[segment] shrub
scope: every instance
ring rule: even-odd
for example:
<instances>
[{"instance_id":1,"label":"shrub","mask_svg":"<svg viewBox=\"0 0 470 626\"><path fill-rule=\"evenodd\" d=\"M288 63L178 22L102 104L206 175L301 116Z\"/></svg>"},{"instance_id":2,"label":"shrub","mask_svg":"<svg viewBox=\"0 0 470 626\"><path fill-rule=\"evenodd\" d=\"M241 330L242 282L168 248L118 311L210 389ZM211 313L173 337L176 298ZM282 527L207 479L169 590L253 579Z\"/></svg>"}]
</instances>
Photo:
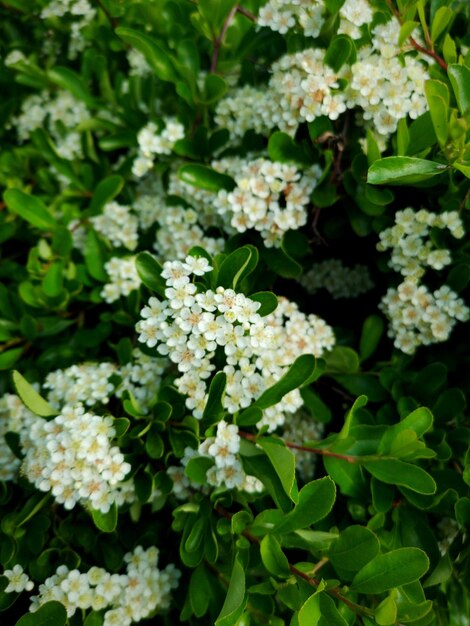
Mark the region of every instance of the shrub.
<instances>
[{"instance_id":1,"label":"shrub","mask_svg":"<svg viewBox=\"0 0 470 626\"><path fill-rule=\"evenodd\" d=\"M466 232L470 202L470 67L467 3L452 0L152 0L4 0L0 4L1 184L0 385L0 607L5 623L20 626L128 626L134 623L299 626L468 625L469 606L470 434L466 412L470 262Z\"/></svg>"}]
</instances>

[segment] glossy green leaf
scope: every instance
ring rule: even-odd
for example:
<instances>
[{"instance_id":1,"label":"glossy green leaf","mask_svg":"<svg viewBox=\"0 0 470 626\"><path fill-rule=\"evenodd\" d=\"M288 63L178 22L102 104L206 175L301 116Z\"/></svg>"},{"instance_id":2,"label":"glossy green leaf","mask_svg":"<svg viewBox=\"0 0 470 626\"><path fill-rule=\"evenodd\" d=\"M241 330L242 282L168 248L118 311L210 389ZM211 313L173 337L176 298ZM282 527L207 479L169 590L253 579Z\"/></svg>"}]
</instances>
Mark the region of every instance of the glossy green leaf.
<instances>
[{"instance_id":1,"label":"glossy green leaf","mask_svg":"<svg viewBox=\"0 0 470 626\"><path fill-rule=\"evenodd\" d=\"M245 574L244 569L238 557L236 555L230 578L230 582L226 597L220 613L215 623L215 626L234 626L244 610L245 602Z\"/></svg>"},{"instance_id":2,"label":"glossy green leaf","mask_svg":"<svg viewBox=\"0 0 470 626\"><path fill-rule=\"evenodd\" d=\"M263 317L268 315L276 309L278 305L278 299L276 295L271 292L267 291L252 293L249 297L250 299L260 303L261 305L257 312L257 313Z\"/></svg>"},{"instance_id":3,"label":"glossy green leaf","mask_svg":"<svg viewBox=\"0 0 470 626\"><path fill-rule=\"evenodd\" d=\"M419 24L419 22L415 21L407 21L402 24L399 35L398 41L398 45L401 46L405 43Z\"/></svg>"},{"instance_id":4,"label":"glossy green leaf","mask_svg":"<svg viewBox=\"0 0 470 626\"><path fill-rule=\"evenodd\" d=\"M224 416L225 412L223 405L223 400L227 379L225 372L217 372L210 384L206 405L203 414L202 419L207 420L211 423L216 423Z\"/></svg>"},{"instance_id":5,"label":"glossy green leaf","mask_svg":"<svg viewBox=\"0 0 470 626\"><path fill-rule=\"evenodd\" d=\"M284 163L294 162L301 163L307 163L311 162L309 155L305 150L304 146L299 144L289 135L283 132L277 131L270 136L268 143L268 155L272 161Z\"/></svg>"},{"instance_id":6,"label":"glossy green leaf","mask_svg":"<svg viewBox=\"0 0 470 626\"><path fill-rule=\"evenodd\" d=\"M391 626L396 624L398 611L396 602L395 598L396 596L396 592L391 591L393 592L383 600L378 606L375 610L374 616L376 621L379 626Z\"/></svg>"},{"instance_id":7,"label":"glossy green leaf","mask_svg":"<svg viewBox=\"0 0 470 626\"><path fill-rule=\"evenodd\" d=\"M383 335L385 329L385 325L383 319L377 315L371 315L365 319L362 328L359 348L359 352L361 360L365 360L374 354Z\"/></svg>"},{"instance_id":8,"label":"glossy green leaf","mask_svg":"<svg viewBox=\"0 0 470 626\"><path fill-rule=\"evenodd\" d=\"M342 532L337 540L333 542L329 552L328 557L340 576L348 580L352 579L355 574L379 553L380 545L376 535L372 531L365 527L357 525L353 525L348 527Z\"/></svg>"},{"instance_id":9,"label":"glossy green leaf","mask_svg":"<svg viewBox=\"0 0 470 626\"><path fill-rule=\"evenodd\" d=\"M230 176L218 172L202 164L185 164L180 167L178 171L178 176L180 180L195 187L209 191L216 192L223 189L230 191L235 187L235 182Z\"/></svg>"},{"instance_id":10,"label":"glossy green leaf","mask_svg":"<svg viewBox=\"0 0 470 626\"><path fill-rule=\"evenodd\" d=\"M252 246L244 246L237 249L225 258L220 267L217 278L217 284L223 287L235 289L238 283L255 269L257 262L257 250Z\"/></svg>"},{"instance_id":11,"label":"glossy green leaf","mask_svg":"<svg viewBox=\"0 0 470 626\"><path fill-rule=\"evenodd\" d=\"M329 477L325 477L308 483L299 491L297 504L294 509L281 520L274 528L274 532L279 533L286 533L301 529L306 528L319 521L329 514L333 507L336 496L336 488L333 480Z\"/></svg>"},{"instance_id":12,"label":"glossy green leaf","mask_svg":"<svg viewBox=\"0 0 470 626\"><path fill-rule=\"evenodd\" d=\"M108 282L108 276L104 268L104 266L107 260L104 245L97 234L93 229L89 229L86 235L84 250L85 263L90 276L101 282Z\"/></svg>"},{"instance_id":13,"label":"glossy green leaf","mask_svg":"<svg viewBox=\"0 0 470 626\"><path fill-rule=\"evenodd\" d=\"M118 175L111 175L99 182L93 194L90 205L90 210L95 214L99 212L104 206L115 198L119 194L123 187L124 183L124 179Z\"/></svg>"},{"instance_id":14,"label":"glossy green leaf","mask_svg":"<svg viewBox=\"0 0 470 626\"><path fill-rule=\"evenodd\" d=\"M158 78L164 81L174 82L178 77L173 60L158 42L148 35L134 29L126 27L118 27L115 32L119 38L136 49L143 54L146 60L155 73Z\"/></svg>"},{"instance_id":15,"label":"glossy green leaf","mask_svg":"<svg viewBox=\"0 0 470 626\"><path fill-rule=\"evenodd\" d=\"M10 211L18 215L32 225L42 230L53 230L57 225L55 219L49 212L43 202L36 197L30 195L18 189L8 189L4 194L4 200Z\"/></svg>"},{"instance_id":16,"label":"glossy green leaf","mask_svg":"<svg viewBox=\"0 0 470 626\"><path fill-rule=\"evenodd\" d=\"M359 367L359 358L357 354L353 349L346 346L335 346L332 350L326 353L323 357L326 363L326 373L353 373L358 371Z\"/></svg>"},{"instance_id":17,"label":"glossy green leaf","mask_svg":"<svg viewBox=\"0 0 470 626\"><path fill-rule=\"evenodd\" d=\"M434 43L438 38L448 27L452 20L454 16L454 11L446 6L442 6L437 9L434 16L431 27L431 38Z\"/></svg>"},{"instance_id":18,"label":"glossy green leaf","mask_svg":"<svg viewBox=\"0 0 470 626\"><path fill-rule=\"evenodd\" d=\"M111 533L116 529L118 516L117 506L114 502L107 514L95 509L91 510L93 521L96 527L103 532L107 533Z\"/></svg>"},{"instance_id":19,"label":"glossy green leaf","mask_svg":"<svg viewBox=\"0 0 470 626\"><path fill-rule=\"evenodd\" d=\"M23 347L13 348L0 353L0 370L9 370L20 357L23 353Z\"/></svg>"},{"instance_id":20,"label":"glossy green leaf","mask_svg":"<svg viewBox=\"0 0 470 626\"><path fill-rule=\"evenodd\" d=\"M272 437L260 437L257 442L260 447L265 451L279 478L285 492L293 502L298 502L298 497L297 488L295 480L295 467L296 463L294 454L287 448L282 440Z\"/></svg>"},{"instance_id":21,"label":"glossy green leaf","mask_svg":"<svg viewBox=\"0 0 470 626\"><path fill-rule=\"evenodd\" d=\"M428 180L443 173L447 169L446 165L432 161L416 158L400 156L391 156L377 161L369 168L367 182L371 184L410 185Z\"/></svg>"},{"instance_id":22,"label":"glossy green leaf","mask_svg":"<svg viewBox=\"0 0 470 626\"><path fill-rule=\"evenodd\" d=\"M351 57L355 58L355 47L351 38L346 35L338 35L332 39L325 56L324 62L332 68L337 73L345 63L350 62L351 64Z\"/></svg>"},{"instance_id":23,"label":"glossy green leaf","mask_svg":"<svg viewBox=\"0 0 470 626\"><path fill-rule=\"evenodd\" d=\"M317 592L309 597L300 610L298 614L298 622L299 626L347 626L348 622L342 616L339 612L332 598L323 592Z\"/></svg>"},{"instance_id":24,"label":"glossy green leaf","mask_svg":"<svg viewBox=\"0 0 470 626\"><path fill-rule=\"evenodd\" d=\"M57 415L57 411L51 407L49 403L40 396L32 386L18 371L14 370L12 373L13 384L17 394L28 409L37 415L43 417L51 417Z\"/></svg>"},{"instance_id":25,"label":"glossy green leaf","mask_svg":"<svg viewBox=\"0 0 470 626\"><path fill-rule=\"evenodd\" d=\"M294 363L278 382L263 392L253 405L265 409L278 403L289 392L303 385L311 376L315 370L315 357L312 355L302 355L296 359Z\"/></svg>"},{"instance_id":26,"label":"glossy green leaf","mask_svg":"<svg viewBox=\"0 0 470 626\"><path fill-rule=\"evenodd\" d=\"M267 534L262 540L260 546L261 559L268 572L276 576L284 578L288 577L290 574L289 564L287 558L284 554L279 543L274 536Z\"/></svg>"},{"instance_id":27,"label":"glossy green leaf","mask_svg":"<svg viewBox=\"0 0 470 626\"><path fill-rule=\"evenodd\" d=\"M449 93L446 85L436 80L430 80L425 82L425 92L436 136L441 146L445 146L449 133L448 121L449 99Z\"/></svg>"},{"instance_id":28,"label":"glossy green leaf","mask_svg":"<svg viewBox=\"0 0 470 626\"><path fill-rule=\"evenodd\" d=\"M383 460L376 461L371 461L364 464L364 467L375 477L383 482L389 484L402 486L421 494L430 495L435 493L437 488L436 484L432 476L420 467L397 459Z\"/></svg>"},{"instance_id":29,"label":"glossy green leaf","mask_svg":"<svg viewBox=\"0 0 470 626\"><path fill-rule=\"evenodd\" d=\"M451 85L455 95L460 112L464 115L470 110L470 70L467 66L454 64L449 66L447 72L448 72Z\"/></svg>"},{"instance_id":30,"label":"glossy green leaf","mask_svg":"<svg viewBox=\"0 0 470 626\"><path fill-rule=\"evenodd\" d=\"M65 606L61 603L56 601L49 601L42 605L38 610L33 613L27 613L16 622L16 626L65 626L67 619L67 614Z\"/></svg>"},{"instance_id":31,"label":"glossy green leaf","mask_svg":"<svg viewBox=\"0 0 470 626\"><path fill-rule=\"evenodd\" d=\"M148 252L140 252L136 257L135 261L137 272L144 285L161 297L165 297L166 284L165 280L161 277L162 267L152 254Z\"/></svg>"},{"instance_id":32,"label":"glossy green leaf","mask_svg":"<svg viewBox=\"0 0 470 626\"><path fill-rule=\"evenodd\" d=\"M390 589L410 583L418 580L425 574L429 567L429 560L427 556L421 549L411 547L393 550L385 554L377 555L358 572L352 581L351 590L359 593L376 594L382 593Z\"/></svg>"}]
</instances>

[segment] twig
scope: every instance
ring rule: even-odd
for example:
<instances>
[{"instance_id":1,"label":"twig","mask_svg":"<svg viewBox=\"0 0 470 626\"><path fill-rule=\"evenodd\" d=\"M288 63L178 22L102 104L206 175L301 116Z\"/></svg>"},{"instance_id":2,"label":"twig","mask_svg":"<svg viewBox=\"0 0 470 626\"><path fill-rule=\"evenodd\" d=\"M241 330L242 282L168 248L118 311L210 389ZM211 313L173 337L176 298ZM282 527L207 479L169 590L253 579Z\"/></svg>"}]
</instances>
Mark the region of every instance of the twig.
<instances>
[{"instance_id":1,"label":"twig","mask_svg":"<svg viewBox=\"0 0 470 626\"><path fill-rule=\"evenodd\" d=\"M447 72L448 66L444 59L437 54L432 48L433 42L428 39L429 35L427 33L427 42L430 47L426 48L422 46L410 35L409 40L410 44L418 51L424 54L433 58L439 65L443 69ZM401 24L403 23L400 13L394 5L392 0L386 0L389 7L392 12Z\"/></svg>"},{"instance_id":2,"label":"twig","mask_svg":"<svg viewBox=\"0 0 470 626\"><path fill-rule=\"evenodd\" d=\"M307 446L302 445L287 441L283 441L286 447L319 455L332 457L340 459L352 464L361 463L365 458L351 455L337 453L327 449ZM257 436L243 431L238 431L241 438L255 442L257 441Z\"/></svg>"},{"instance_id":3,"label":"twig","mask_svg":"<svg viewBox=\"0 0 470 626\"><path fill-rule=\"evenodd\" d=\"M115 29L119 24L118 20L110 15L110 14L106 7L103 5L102 0L97 0L97 2L99 6L105 15L109 22L112 28Z\"/></svg>"},{"instance_id":4,"label":"twig","mask_svg":"<svg viewBox=\"0 0 470 626\"><path fill-rule=\"evenodd\" d=\"M252 21L256 22L256 18L254 14L237 4L232 7L225 20L220 33L213 41L213 53L211 63L210 72L215 73L218 63L220 52L225 36L230 25L236 14L239 13L243 15Z\"/></svg>"}]
</instances>

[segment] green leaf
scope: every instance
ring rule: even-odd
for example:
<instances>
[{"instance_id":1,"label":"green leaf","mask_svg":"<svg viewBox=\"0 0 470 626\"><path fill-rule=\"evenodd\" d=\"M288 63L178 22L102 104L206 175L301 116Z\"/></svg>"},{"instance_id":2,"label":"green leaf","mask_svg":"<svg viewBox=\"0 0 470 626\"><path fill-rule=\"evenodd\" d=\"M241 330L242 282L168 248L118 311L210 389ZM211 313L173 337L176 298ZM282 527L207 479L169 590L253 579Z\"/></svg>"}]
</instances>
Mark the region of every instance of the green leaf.
<instances>
[{"instance_id":1,"label":"green leaf","mask_svg":"<svg viewBox=\"0 0 470 626\"><path fill-rule=\"evenodd\" d=\"M156 292L160 297L165 298L166 282L161 276L163 268L153 255L148 252L140 252L136 257L135 261L137 272L144 285L152 291Z\"/></svg>"},{"instance_id":2,"label":"green leaf","mask_svg":"<svg viewBox=\"0 0 470 626\"><path fill-rule=\"evenodd\" d=\"M18 215L32 225L42 230L49 230L54 229L57 225L55 220L41 200L18 189L9 189L5 191L3 198L10 211Z\"/></svg>"},{"instance_id":3,"label":"green leaf","mask_svg":"<svg viewBox=\"0 0 470 626\"><path fill-rule=\"evenodd\" d=\"M303 164L310 163L311 159L309 155L306 151L304 145L298 145L290 135L276 130L270 137L268 143L268 155L272 161L284 163L294 162Z\"/></svg>"},{"instance_id":4,"label":"green leaf","mask_svg":"<svg viewBox=\"0 0 470 626\"><path fill-rule=\"evenodd\" d=\"M262 291L250 295L249 298L254 301L262 303L260 307L257 312L258 314L263 317L268 315L273 312L277 308L278 304L278 299L276 295L271 292L267 291Z\"/></svg>"},{"instance_id":5,"label":"green leaf","mask_svg":"<svg viewBox=\"0 0 470 626\"><path fill-rule=\"evenodd\" d=\"M225 391L227 378L225 373L219 370L215 375L210 384L206 405L203 413L202 420L209 420L210 424L218 422L225 415L225 410L223 406L223 398Z\"/></svg>"},{"instance_id":6,"label":"green leaf","mask_svg":"<svg viewBox=\"0 0 470 626\"><path fill-rule=\"evenodd\" d=\"M103 242L101 241L99 237L93 229L89 229L86 235L84 250L85 263L90 276L101 282L108 282L108 277L104 267L106 260L106 254Z\"/></svg>"},{"instance_id":7,"label":"green leaf","mask_svg":"<svg viewBox=\"0 0 470 626\"><path fill-rule=\"evenodd\" d=\"M301 608L298 614L298 620L299 626L346 626L349 624L340 614L332 598L325 593L317 592L308 598Z\"/></svg>"},{"instance_id":8,"label":"green leaf","mask_svg":"<svg viewBox=\"0 0 470 626\"><path fill-rule=\"evenodd\" d=\"M369 168L367 182L373 184L410 185L428 180L433 177L441 174L447 170L447 166L443 164L418 158L399 156L394 157L388 157L378 160Z\"/></svg>"},{"instance_id":9,"label":"green leaf","mask_svg":"<svg viewBox=\"0 0 470 626\"><path fill-rule=\"evenodd\" d=\"M56 66L47 73L48 79L63 89L68 91L79 100L83 101L88 107L93 107L97 104L92 96L91 96L82 79L76 72L67 67Z\"/></svg>"},{"instance_id":10,"label":"green leaf","mask_svg":"<svg viewBox=\"0 0 470 626\"><path fill-rule=\"evenodd\" d=\"M333 542L329 552L328 557L340 576L350 581L355 574L379 553L380 545L379 541L376 536L372 531L365 527L357 525L352 525L342 531L338 540Z\"/></svg>"},{"instance_id":11,"label":"green leaf","mask_svg":"<svg viewBox=\"0 0 470 626\"><path fill-rule=\"evenodd\" d=\"M14 370L12 373L13 384L17 393L21 400L28 409L37 415L43 417L51 417L57 415L57 411L52 408L49 403L40 396L31 385L18 371Z\"/></svg>"},{"instance_id":12,"label":"green leaf","mask_svg":"<svg viewBox=\"0 0 470 626\"><path fill-rule=\"evenodd\" d=\"M23 352L23 348L13 348L0 353L0 370L9 370L14 364L21 356Z\"/></svg>"},{"instance_id":13,"label":"green leaf","mask_svg":"<svg viewBox=\"0 0 470 626\"><path fill-rule=\"evenodd\" d=\"M56 601L49 601L42 605L38 610L33 613L27 613L16 622L16 626L65 626L67 619L67 614L65 606L61 603Z\"/></svg>"},{"instance_id":14,"label":"green leaf","mask_svg":"<svg viewBox=\"0 0 470 626\"><path fill-rule=\"evenodd\" d=\"M237 249L225 258L220 267L217 278L217 284L223 287L235 289L238 283L255 269L257 263L258 255L256 248L253 246L244 246Z\"/></svg>"},{"instance_id":15,"label":"green leaf","mask_svg":"<svg viewBox=\"0 0 470 626\"><path fill-rule=\"evenodd\" d=\"M110 510L106 513L102 513L101 511L93 509L91 511L93 521L96 527L103 532L107 533L111 533L116 529L117 523L118 513L116 503L112 503Z\"/></svg>"},{"instance_id":16,"label":"green leaf","mask_svg":"<svg viewBox=\"0 0 470 626\"><path fill-rule=\"evenodd\" d=\"M385 330L385 325L383 319L377 315L372 315L367 317L362 327L359 349L359 352L361 361L370 357L376 350Z\"/></svg>"},{"instance_id":17,"label":"green leaf","mask_svg":"<svg viewBox=\"0 0 470 626\"><path fill-rule=\"evenodd\" d=\"M42 290L46 296L53 298L57 297L62 293L63 287L63 262L56 262L52 263L47 271L42 283Z\"/></svg>"},{"instance_id":18,"label":"green leaf","mask_svg":"<svg viewBox=\"0 0 470 626\"><path fill-rule=\"evenodd\" d=\"M359 571L354 578L350 590L358 593L379 594L393 588L417 581L425 574L429 567L429 559L423 551L414 547L409 547L398 549L376 556Z\"/></svg>"},{"instance_id":19,"label":"green leaf","mask_svg":"<svg viewBox=\"0 0 470 626\"><path fill-rule=\"evenodd\" d=\"M301 529L306 528L319 521L328 515L332 509L336 498L336 488L333 480L329 477L323 477L323 478L310 482L301 489L298 495L298 501L294 509L289 513L283 517L282 521L275 525L274 532L283 534Z\"/></svg>"},{"instance_id":20,"label":"green leaf","mask_svg":"<svg viewBox=\"0 0 470 626\"><path fill-rule=\"evenodd\" d=\"M199 484L207 484L206 476L208 469L214 465L213 459L205 456L195 456L197 457L190 458L185 468L185 474L193 481Z\"/></svg>"},{"instance_id":21,"label":"green leaf","mask_svg":"<svg viewBox=\"0 0 470 626\"><path fill-rule=\"evenodd\" d=\"M115 31L118 37L142 53L150 66L153 70L158 78L164 81L175 82L178 78L175 67L174 62L171 57L152 37L134 29L126 27L118 27Z\"/></svg>"},{"instance_id":22,"label":"green leaf","mask_svg":"<svg viewBox=\"0 0 470 626\"><path fill-rule=\"evenodd\" d=\"M432 495L438 490L433 477L420 467L397 459L391 459L387 460L383 459L382 460L366 462L364 466L373 476L385 483L395 485L406 487L415 492L427 495Z\"/></svg>"},{"instance_id":23,"label":"green leaf","mask_svg":"<svg viewBox=\"0 0 470 626\"><path fill-rule=\"evenodd\" d=\"M216 102L222 98L226 93L228 89L227 82L220 76L209 72L206 76L204 83L204 98L203 100L204 104L212 104Z\"/></svg>"},{"instance_id":24,"label":"green leaf","mask_svg":"<svg viewBox=\"0 0 470 626\"><path fill-rule=\"evenodd\" d=\"M455 96L461 114L464 115L470 110L470 69L464 65L451 64L448 68L448 74Z\"/></svg>"},{"instance_id":25,"label":"green leaf","mask_svg":"<svg viewBox=\"0 0 470 626\"><path fill-rule=\"evenodd\" d=\"M441 146L445 145L449 134L448 121L449 99L449 94L447 86L442 82L435 80L428 80L425 84L425 92L436 136Z\"/></svg>"},{"instance_id":26,"label":"green leaf","mask_svg":"<svg viewBox=\"0 0 470 626\"><path fill-rule=\"evenodd\" d=\"M263 415L263 411L259 408L255 406L251 406L246 409L239 414L236 418L235 423L240 426L250 426L255 425L261 420Z\"/></svg>"},{"instance_id":27,"label":"green leaf","mask_svg":"<svg viewBox=\"0 0 470 626\"><path fill-rule=\"evenodd\" d=\"M346 346L337 346L323 356L326 363L326 373L353 373L359 371L359 358L357 354L353 349Z\"/></svg>"},{"instance_id":28,"label":"green leaf","mask_svg":"<svg viewBox=\"0 0 470 626\"><path fill-rule=\"evenodd\" d=\"M449 65L456 63L457 59L457 50L456 45L451 36L447 33L445 36L444 41L442 47L444 59Z\"/></svg>"},{"instance_id":29,"label":"green leaf","mask_svg":"<svg viewBox=\"0 0 470 626\"><path fill-rule=\"evenodd\" d=\"M397 436L399 434L409 430L413 432L418 437L422 437L431 427L433 423L433 417L431 411L424 407L420 407L411 413L405 418L398 423L388 427L381 440L379 446L379 452L381 453L388 454L390 447Z\"/></svg>"},{"instance_id":30,"label":"green leaf","mask_svg":"<svg viewBox=\"0 0 470 626\"><path fill-rule=\"evenodd\" d=\"M265 409L278 403L289 392L303 385L311 376L315 370L316 361L314 356L306 354L299 357L277 383L263 392L259 398L255 401L254 406Z\"/></svg>"},{"instance_id":31,"label":"green leaf","mask_svg":"<svg viewBox=\"0 0 470 626\"><path fill-rule=\"evenodd\" d=\"M93 194L90 205L90 209L93 214L99 213L103 207L117 196L121 191L124 184L124 179L118 175L112 175L100 181Z\"/></svg>"},{"instance_id":32,"label":"green leaf","mask_svg":"<svg viewBox=\"0 0 470 626\"><path fill-rule=\"evenodd\" d=\"M396 596L396 590L395 590L381 602L375 610L374 616L376 621L379 626L391 626L396 624L397 618L397 605L395 600Z\"/></svg>"},{"instance_id":33,"label":"green leaf","mask_svg":"<svg viewBox=\"0 0 470 626\"><path fill-rule=\"evenodd\" d=\"M272 535L268 534L262 540L260 546L261 559L268 572L276 576L284 578L290 576L289 562L284 554L278 541Z\"/></svg>"},{"instance_id":34,"label":"green leaf","mask_svg":"<svg viewBox=\"0 0 470 626\"><path fill-rule=\"evenodd\" d=\"M164 444L162 439L155 425L152 426L147 434L145 442L145 449L148 455L152 459L157 459L162 457L164 452Z\"/></svg>"},{"instance_id":35,"label":"green leaf","mask_svg":"<svg viewBox=\"0 0 470 626\"><path fill-rule=\"evenodd\" d=\"M267 455L279 478L284 490L292 501L297 502L298 498L297 488L295 480L295 467L296 463L294 454L287 448L282 440L272 437L262 437L257 440L258 445L264 450Z\"/></svg>"},{"instance_id":36,"label":"green leaf","mask_svg":"<svg viewBox=\"0 0 470 626\"><path fill-rule=\"evenodd\" d=\"M104 616L100 613L98 613L94 611L90 612L92 613L89 613L83 624L83 626L103 626L104 620Z\"/></svg>"},{"instance_id":37,"label":"green leaf","mask_svg":"<svg viewBox=\"0 0 470 626\"><path fill-rule=\"evenodd\" d=\"M224 189L230 192L236 185L235 181L230 176L218 172L202 164L185 164L180 167L178 171L178 176L181 181L198 188L214 192Z\"/></svg>"},{"instance_id":38,"label":"green leaf","mask_svg":"<svg viewBox=\"0 0 470 626\"><path fill-rule=\"evenodd\" d=\"M338 72L344 64L351 60L349 59L355 56L355 47L351 38L346 35L338 35L332 39L323 61L332 68L336 72Z\"/></svg>"},{"instance_id":39,"label":"green leaf","mask_svg":"<svg viewBox=\"0 0 470 626\"><path fill-rule=\"evenodd\" d=\"M285 278L294 278L298 276L302 273L302 266L296 261L282 248L276 248L267 248L262 250L262 258L264 259L270 270Z\"/></svg>"},{"instance_id":40,"label":"green leaf","mask_svg":"<svg viewBox=\"0 0 470 626\"><path fill-rule=\"evenodd\" d=\"M202 564L200 564L191 575L189 586L189 598L192 609L197 618L201 617L207 612L211 598L211 588L210 581L207 574L206 567Z\"/></svg>"},{"instance_id":41,"label":"green leaf","mask_svg":"<svg viewBox=\"0 0 470 626\"><path fill-rule=\"evenodd\" d=\"M431 27L431 39L434 43L438 38L447 28L451 22L454 16L454 12L450 8L445 6L442 6L435 12Z\"/></svg>"},{"instance_id":42,"label":"green leaf","mask_svg":"<svg viewBox=\"0 0 470 626\"><path fill-rule=\"evenodd\" d=\"M400 29L400 32L398 40L398 46L402 46L405 41L409 38L415 29L419 24L419 22L413 21L408 21L403 23Z\"/></svg>"},{"instance_id":43,"label":"green leaf","mask_svg":"<svg viewBox=\"0 0 470 626\"><path fill-rule=\"evenodd\" d=\"M236 555L230 578L229 588L221 611L215 623L215 626L234 626L244 610L245 602L245 577L244 568Z\"/></svg>"}]
</instances>

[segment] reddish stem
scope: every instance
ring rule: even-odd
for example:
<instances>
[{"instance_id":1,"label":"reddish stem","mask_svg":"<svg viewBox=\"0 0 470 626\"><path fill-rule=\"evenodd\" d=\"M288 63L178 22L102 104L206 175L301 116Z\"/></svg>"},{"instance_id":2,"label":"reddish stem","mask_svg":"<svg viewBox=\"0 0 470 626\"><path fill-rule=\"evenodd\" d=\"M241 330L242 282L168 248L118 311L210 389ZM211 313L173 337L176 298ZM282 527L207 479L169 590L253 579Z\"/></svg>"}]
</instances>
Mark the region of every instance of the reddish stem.
<instances>
[{"instance_id":1,"label":"reddish stem","mask_svg":"<svg viewBox=\"0 0 470 626\"><path fill-rule=\"evenodd\" d=\"M285 445L289 448L312 453L313 454L332 457L340 459L352 464L360 462L360 458L352 455L343 454L337 453L327 449L310 447L311 446L306 446L287 441L284 441ZM255 442L257 441L257 436L252 434L241 431L239 431L239 435L245 439Z\"/></svg>"},{"instance_id":2,"label":"reddish stem","mask_svg":"<svg viewBox=\"0 0 470 626\"><path fill-rule=\"evenodd\" d=\"M227 31L236 13L240 13L252 21L256 21L255 15L237 4L230 11L225 20L220 33L219 36L214 39L213 44L214 48L211 63L210 73L215 73L218 63L220 51Z\"/></svg>"}]
</instances>

